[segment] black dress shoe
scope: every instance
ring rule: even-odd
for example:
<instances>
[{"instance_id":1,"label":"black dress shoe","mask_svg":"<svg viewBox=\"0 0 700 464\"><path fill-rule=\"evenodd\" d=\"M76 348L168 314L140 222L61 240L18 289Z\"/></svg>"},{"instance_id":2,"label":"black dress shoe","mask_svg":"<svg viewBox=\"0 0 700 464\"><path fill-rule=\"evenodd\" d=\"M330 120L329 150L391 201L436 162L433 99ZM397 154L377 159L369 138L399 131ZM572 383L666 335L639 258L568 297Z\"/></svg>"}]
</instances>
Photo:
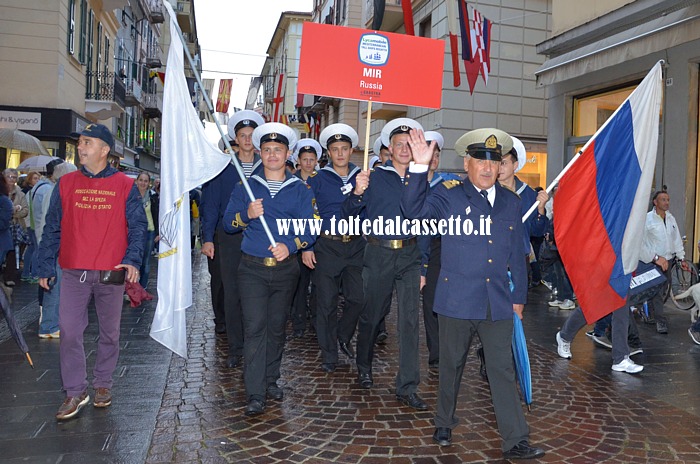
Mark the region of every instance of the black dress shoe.
<instances>
[{"instance_id":1,"label":"black dress shoe","mask_svg":"<svg viewBox=\"0 0 700 464\"><path fill-rule=\"evenodd\" d=\"M438 372L439 370L439 361L430 361L429 364L429 371L434 372Z\"/></svg>"},{"instance_id":2,"label":"black dress shoe","mask_svg":"<svg viewBox=\"0 0 700 464\"><path fill-rule=\"evenodd\" d=\"M245 411L245 416L255 416L263 413L265 409L265 404L263 401L256 399L250 399Z\"/></svg>"},{"instance_id":3,"label":"black dress shoe","mask_svg":"<svg viewBox=\"0 0 700 464\"><path fill-rule=\"evenodd\" d=\"M229 368L235 368L240 366L241 365L242 357L240 356L229 356L226 362L226 366Z\"/></svg>"},{"instance_id":4,"label":"black dress shoe","mask_svg":"<svg viewBox=\"0 0 700 464\"><path fill-rule=\"evenodd\" d=\"M376 343L379 344L385 344L386 341L388 337L388 332L386 331L380 331L376 339Z\"/></svg>"},{"instance_id":5,"label":"black dress shoe","mask_svg":"<svg viewBox=\"0 0 700 464\"><path fill-rule=\"evenodd\" d=\"M353 359L355 358L355 354L352 348L348 343L340 341L339 344L340 349L348 358Z\"/></svg>"},{"instance_id":6,"label":"black dress shoe","mask_svg":"<svg viewBox=\"0 0 700 464\"><path fill-rule=\"evenodd\" d=\"M323 363L321 366L322 370L327 373L330 373L335 372L336 368L336 364L334 363Z\"/></svg>"},{"instance_id":7,"label":"black dress shoe","mask_svg":"<svg viewBox=\"0 0 700 464\"><path fill-rule=\"evenodd\" d=\"M284 394L282 389L278 386L275 384L272 384L268 385L266 393L267 393L267 399L268 398L279 401L283 399Z\"/></svg>"},{"instance_id":8,"label":"black dress shoe","mask_svg":"<svg viewBox=\"0 0 700 464\"><path fill-rule=\"evenodd\" d=\"M451 429L444 427L437 427L433 435L433 440L440 446L451 446L452 442L451 435Z\"/></svg>"},{"instance_id":9,"label":"black dress shoe","mask_svg":"<svg viewBox=\"0 0 700 464\"><path fill-rule=\"evenodd\" d=\"M226 333L226 327L225 323L216 323L215 326L215 333L220 335Z\"/></svg>"},{"instance_id":10,"label":"black dress shoe","mask_svg":"<svg viewBox=\"0 0 700 464\"><path fill-rule=\"evenodd\" d=\"M419 397L417 393L411 393L407 395L396 395L396 399L406 405L414 409L419 410L427 410L428 408L427 404Z\"/></svg>"},{"instance_id":11,"label":"black dress shoe","mask_svg":"<svg viewBox=\"0 0 700 464\"><path fill-rule=\"evenodd\" d=\"M373 384L373 380L372 375L371 373L360 373L358 376L358 382L361 388L368 389L372 388Z\"/></svg>"},{"instance_id":12,"label":"black dress shoe","mask_svg":"<svg viewBox=\"0 0 700 464\"><path fill-rule=\"evenodd\" d=\"M531 447L525 439L511 449L502 453L505 459L532 459L541 457L545 455L544 450L535 447Z\"/></svg>"}]
</instances>

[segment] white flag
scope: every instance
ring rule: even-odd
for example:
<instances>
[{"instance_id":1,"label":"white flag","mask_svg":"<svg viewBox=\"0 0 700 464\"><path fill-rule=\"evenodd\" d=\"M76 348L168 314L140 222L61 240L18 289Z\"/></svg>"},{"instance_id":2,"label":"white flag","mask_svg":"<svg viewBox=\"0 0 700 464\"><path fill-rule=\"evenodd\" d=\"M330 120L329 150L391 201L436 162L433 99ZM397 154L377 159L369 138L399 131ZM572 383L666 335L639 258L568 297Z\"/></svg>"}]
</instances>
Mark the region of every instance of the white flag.
<instances>
[{"instance_id":1,"label":"white flag","mask_svg":"<svg viewBox=\"0 0 700 464\"><path fill-rule=\"evenodd\" d=\"M213 178L225 168L230 159L206 139L203 126L191 101L184 73L183 48L173 10L169 2L162 2L169 12L171 41L167 64L167 74L164 91L162 127L160 214L159 221L160 232L158 274L158 302L150 333L151 337L182 357L187 357L186 309L192 305L192 283L190 233L190 212L189 191Z\"/></svg>"}]
</instances>

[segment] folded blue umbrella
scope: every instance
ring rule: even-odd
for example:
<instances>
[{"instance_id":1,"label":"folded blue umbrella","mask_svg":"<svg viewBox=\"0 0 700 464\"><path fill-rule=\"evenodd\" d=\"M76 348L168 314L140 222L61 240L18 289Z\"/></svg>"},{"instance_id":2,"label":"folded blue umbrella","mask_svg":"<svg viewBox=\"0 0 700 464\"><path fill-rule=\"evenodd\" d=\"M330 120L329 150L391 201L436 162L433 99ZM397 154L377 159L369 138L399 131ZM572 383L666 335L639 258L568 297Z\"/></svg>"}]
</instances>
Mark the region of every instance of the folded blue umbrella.
<instances>
[{"instance_id":1,"label":"folded blue umbrella","mask_svg":"<svg viewBox=\"0 0 700 464\"><path fill-rule=\"evenodd\" d=\"M522 322L515 312L513 314L514 321L512 345L512 349L518 381L520 388L522 394L529 411L532 401L531 369L525 336ZM511 293L514 289L514 284L512 280L510 271L508 271L508 275L510 282L510 287Z\"/></svg>"},{"instance_id":2,"label":"folded blue umbrella","mask_svg":"<svg viewBox=\"0 0 700 464\"><path fill-rule=\"evenodd\" d=\"M514 313L514 321L512 345L512 349L518 381L523 398L530 411L532 400L531 369L526 341L522 323L518 315Z\"/></svg>"}]
</instances>

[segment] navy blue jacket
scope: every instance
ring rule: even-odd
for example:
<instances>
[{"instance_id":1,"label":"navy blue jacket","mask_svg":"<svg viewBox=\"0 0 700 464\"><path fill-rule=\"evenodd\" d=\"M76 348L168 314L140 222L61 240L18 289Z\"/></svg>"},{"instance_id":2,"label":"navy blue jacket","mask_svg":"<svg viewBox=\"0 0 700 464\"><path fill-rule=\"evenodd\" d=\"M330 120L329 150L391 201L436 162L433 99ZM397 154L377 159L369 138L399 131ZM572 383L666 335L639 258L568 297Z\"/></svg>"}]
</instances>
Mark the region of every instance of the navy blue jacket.
<instances>
[{"instance_id":1,"label":"navy blue jacket","mask_svg":"<svg viewBox=\"0 0 700 464\"><path fill-rule=\"evenodd\" d=\"M536 208L535 210L524 223L524 253L529 255L531 247L530 236L543 237L548 224L548 219L545 215L541 215ZM521 197L521 216L525 214L529 209L537 200L537 192L515 176L515 181L516 193Z\"/></svg>"},{"instance_id":2,"label":"navy blue jacket","mask_svg":"<svg viewBox=\"0 0 700 464\"><path fill-rule=\"evenodd\" d=\"M314 219L314 199L312 189L297 177L286 172L286 179L278 193L272 198L263 172L259 175L250 176L249 183L255 199L263 199L264 217L276 242L285 244L291 254L301 251L314 243L317 235L312 234L307 224L306 228L303 234L295 236L291 226L288 234L282 235L278 229L277 224L277 219ZM249 220L247 212L250 201L243 185L240 181L232 191L229 202L223 217L223 227L226 233L244 232L241 250L246 254L258 257L272 257L272 253L268 250L270 244L260 219Z\"/></svg>"},{"instance_id":3,"label":"navy blue jacket","mask_svg":"<svg viewBox=\"0 0 700 464\"><path fill-rule=\"evenodd\" d=\"M318 213L322 220L322 230L331 232L330 219L335 217L336 221L343 218L342 206L344 202L350 195L355 186L355 180L360 168L351 163L348 165L348 180L345 186L340 176L330 164L319 170L315 176L307 178L307 184L312 188L316 201L316 205Z\"/></svg>"},{"instance_id":4,"label":"navy blue jacket","mask_svg":"<svg viewBox=\"0 0 700 464\"><path fill-rule=\"evenodd\" d=\"M202 243L209 242L213 242L214 235L216 231L222 224L222 219L227 207L233 189L241 180L235 167L231 161L222 172L213 179L203 185L200 208L200 223L202 231ZM254 160L253 174L260 174L262 171L262 162L256 153Z\"/></svg>"},{"instance_id":5,"label":"navy blue jacket","mask_svg":"<svg viewBox=\"0 0 700 464\"><path fill-rule=\"evenodd\" d=\"M425 277L427 274L428 265L430 257L431 245L432 239L439 235L420 235L418 238L418 245L421 252L421 275ZM431 191L443 182L449 180L461 180L461 177L451 173L438 173L436 172L433 178L429 183Z\"/></svg>"},{"instance_id":6,"label":"navy blue jacket","mask_svg":"<svg viewBox=\"0 0 700 464\"><path fill-rule=\"evenodd\" d=\"M364 219L372 221L382 216L384 225L388 221L394 222L397 216L401 225L405 218L401 207L401 196L404 189L403 181L391 162L387 161L386 166L378 166L371 171L369 185L362 195L358 196L351 192L342 205L342 216L347 219L351 216L358 217L364 213ZM376 235L376 238L384 240L403 239L413 237L409 235L403 235L400 230L393 234ZM428 188L427 178L424 177L425 187Z\"/></svg>"},{"instance_id":7,"label":"navy blue jacket","mask_svg":"<svg viewBox=\"0 0 700 464\"><path fill-rule=\"evenodd\" d=\"M63 212L59 186L60 178L54 187L46 216L44 229L37 256L38 268L37 275L48 278L55 276L56 261L59 251L61 231L61 223ZM124 257L121 261L122 264L128 264L140 268L144 249L145 235L147 231L147 221L141 195L134 183L126 201L127 239L128 245ZM91 178L106 178L120 172L109 165L105 169L96 174L92 174L82 166L79 171L84 175ZM105 237L105 246L109 245L109 237Z\"/></svg>"},{"instance_id":8,"label":"navy blue jacket","mask_svg":"<svg viewBox=\"0 0 700 464\"><path fill-rule=\"evenodd\" d=\"M497 184L493 208L489 212L489 205L467 178L462 182L453 181L440 184L428 195L427 173L410 173L401 201L401 205L407 217L423 219L446 219L459 217L461 225L466 219L471 220L475 230L479 230L481 218L491 216L490 235L463 234L443 235L442 240L441 267L434 303L434 311L445 316L461 319L485 320L489 305L492 320L505 320L513 317L513 304L525 304L527 295L527 272L522 251L523 226L521 220L521 202L517 195ZM511 293L507 271L510 270L515 288Z\"/></svg>"},{"instance_id":9,"label":"navy blue jacket","mask_svg":"<svg viewBox=\"0 0 700 464\"><path fill-rule=\"evenodd\" d=\"M0 253L6 253L14 248L12 233L10 228L14 211L14 207L12 201L7 195L0 195ZM8 263L8 265L14 265L14 263Z\"/></svg>"}]
</instances>

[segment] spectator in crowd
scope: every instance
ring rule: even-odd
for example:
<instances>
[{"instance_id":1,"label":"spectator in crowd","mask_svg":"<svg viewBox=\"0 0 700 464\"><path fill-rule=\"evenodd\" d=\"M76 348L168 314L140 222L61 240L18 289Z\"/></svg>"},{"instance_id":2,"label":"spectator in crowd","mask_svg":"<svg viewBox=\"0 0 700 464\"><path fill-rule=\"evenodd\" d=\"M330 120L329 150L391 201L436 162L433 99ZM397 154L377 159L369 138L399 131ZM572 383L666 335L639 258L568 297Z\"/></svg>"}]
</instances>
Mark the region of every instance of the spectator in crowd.
<instances>
[{"instance_id":1,"label":"spectator in crowd","mask_svg":"<svg viewBox=\"0 0 700 464\"><path fill-rule=\"evenodd\" d=\"M136 179L135 183L141 196L141 199L146 216L147 222L147 233L145 234L143 259L139 271L140 275L139 284L146 290L149 281L151 254L154 246L160 239L158 232L158 204L152 200L150 186L150 178L149 174L145 172L141 172Z\"/></svg>"},{"instance_id":2,"label":"spectator in crowd","mask_svg":"<svg viewBox=\"0 0 700 464\"><path fill-rule=\"evenodd\" d=\"M25 194L17 184L19 174L17 170L12 168L7 168L3 173L9 192L8 196L13 201L13 214L11 227L11 231L13 239L13 247L7 254L3 278L6 286L13 287L20 277L19 273L18 260L24 247L29 243L29 238L25 219L28 215L29 211L27 199Z\"/></svg>"},{"instance_id":3,"label":"spectator in crowd","mask_svg":"<svg viewBox=\"0 0 700 464\"><path fill-rule=\"evenodd\" d=\"M39 285L45 290L50 290L56 275L56 258L63 271L60 300L60 372L66 397L56 413L57 421L73 418L89 401L85 353L83 343L84 332L88 325L88 304L93 296L99 325L99 336L93 371L95 394L93 405L98 408L109 407L112 402L113 373L118 362L120 328L125 280L133 283L138 281L147 222L141 199L134 181L108 164L108 156L114 145L114 139L108 128L100 124L88 124L79 136L77 149L82 167L79 171L65 175L53 191L46 219L46 224L38 254Z\"/></svg>"},{"instance_id":4,"label":"spectator in crowd","mask_svg":"<svg viewBox=\"0 0 700 464\"><path fill-rule=\"evenodd\" d=\"M670 195L664 190L654 192L652 199L653 207L647 214L644 231L644 237L640 256L640 260L646 263L652 262L667 274L667 279L671 281L670 270L670 262L674 257L680 260L684 259L685 255L684 247L676 220L669 210L670 206ZM656 329L659 334L668 334L667 320L664 314L664 292L659 291L649 302L649 308L656 323ZM680 261L684 271L689 271L687 263Z\"/></svg>"}]
</instances>

